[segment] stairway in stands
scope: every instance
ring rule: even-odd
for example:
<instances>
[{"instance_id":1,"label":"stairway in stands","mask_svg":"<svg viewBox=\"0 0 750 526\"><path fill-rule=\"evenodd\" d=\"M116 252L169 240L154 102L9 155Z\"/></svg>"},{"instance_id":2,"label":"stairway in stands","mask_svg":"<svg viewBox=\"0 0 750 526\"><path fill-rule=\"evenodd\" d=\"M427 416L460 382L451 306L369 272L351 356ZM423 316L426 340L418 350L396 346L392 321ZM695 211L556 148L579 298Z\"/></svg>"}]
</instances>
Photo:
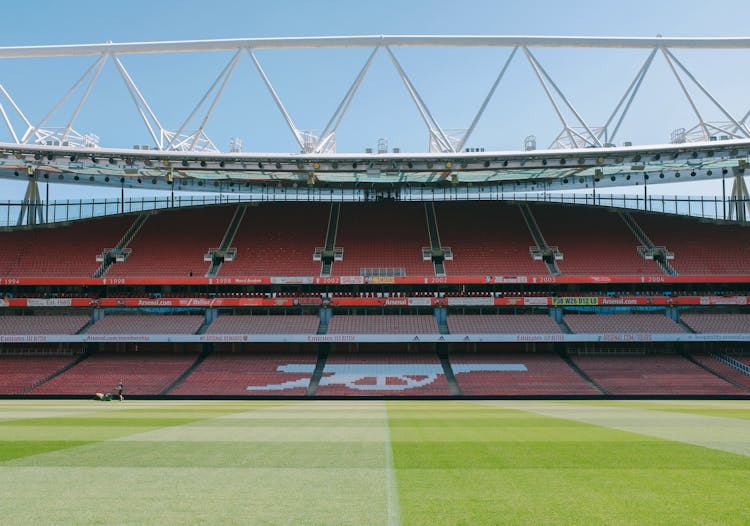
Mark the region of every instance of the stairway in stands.
<instances>
[{"instance_id":1,"label":"stairway in stands","mask_svg":"<svg viewBox=\"0 0 750 526\"><path fill-rule=\"evenodd\" d=\"M449 357L446 343L438 343L437 348L437 353L452 395L461 397L462 393L456 379Z\"/></svg>"},{"instance_id":2,"label":"stairway in stands","mask_svg":"<svg viewBox=\"0 0 750 526\"><path fill-rule=\"evenodd\" d=\"M207 257L211 256L211 264L207 272L205 277L215 277L218 273L224 261L232 259L237 251L229 247L233 240L247 209L247 205L240 205L236 209L231 221L224 235L221 243L218 249L210 251Z\"/></svg>"},{"instance_id":3,"label":"stairway in stands","mask_svg":"<svg viewBox=\"0 0 750 526\"><path fill-rule=\"evenodd\" d=\"M551 275L560 276L561 272L555 260L559 254L557 247L550 247L546 242L528 204L522 202L519 207L523 217L536 245L536 247L539 252Z\"/></svg>"},{"instance_id":4,"label":"stairway in stands","mask_svg":"<svg viewBox=\"0 0 750 526\"><path fill-rule=\"evenodd\" d=\"M433 202L426 202L424 205L430 243L429 256L431 257L434 267L434 272L436 276L446 276L444 261L448 257L453 258L449 249L446 249L441 246L434 204ZM426 256L423 253L423 258Z\"/></svg>"},{"instance_id":5,"label":"stairway in stands","mask_svg":"<svg viewBox=\"0 0 750 526\"><path fill-rule=\"evenodd\" d=\"M204 344L201 352L193 363L170 385L158 394L161 396L168 395L179 386L200 366L213 350L213 346L210 344Z\"/></svg>"},{"instance_id":6,"label":"stairway in stands","mask_svg":"<svg viewBox=\"0 0 750 526\"><path fill-rule=\"evenodd\" d=\"M22 395L30 392L39 386L63 374L87 358L93 353L88 349L76 357L69 363L62 368L44 378L38 380L33 383L27 388L20 393Z\"/></svg>"},{"instance_id":7,"label":"stairway in stands","mask_svg":"<svg viewBox=\"0 0 750 526\"><path fill-rule=\"evenodd\" d=\"M127 258L128 249L125 249L141 228L148 218L150 214L146 213L141 213L126 232L115 247L104 251L101 255L102 263L92 276L98 278L104 276L113 263L119 258Z\"/></svg>"},{"instance_id":8,"label":"stairway in stands","mask_svg":"<svg viewBox=\"0 0 750 526\"><path fill-rule=\"evenodd\" d=\"M562 360L585 381L592 387L596 389L601 394L607 394L606 391L573 361L567 351L563 350L558 353Z\"/></svg>"},{"instance_id":9,"label":"stairway in stands","mask_svg":"<svg viewBox=\"0 0 750 526\"><path fill-rule=\"evenodd\" d=\"M646 259L653 259L659 266L666 275L674 276L678 274L667 259L673 256L665 247L656 247L633 217L627 212L621 211L618 214L626 224L631 231L642 246L639 249L639 253Z\"/></svg>"},{"instance_id":10,"label":"stairway in stands","mask_svg":"<svg viewBox=\"0 0 750 526\"><path fill-rule=\"evenodd\" d=\"M328 226L326 233L325 243L321 255L321 271L320 275L323 277L329 277L331 274L332 266L335 259L335 245L340 213L340 203L332 203L330 208Z\"/></svg>"},{"instance_id":11,"label":"stairway in stands","mask_svg":"<svg viewBox=\"0 0 750 526\"><path fill-rule=\"evenodd\" d=\"M330 350L330 343L321 343L318 349L318 353L315 367L313 372L306 392L306 396L314 396L318 389L322 375Z\"/></svg>"}]
</instances>

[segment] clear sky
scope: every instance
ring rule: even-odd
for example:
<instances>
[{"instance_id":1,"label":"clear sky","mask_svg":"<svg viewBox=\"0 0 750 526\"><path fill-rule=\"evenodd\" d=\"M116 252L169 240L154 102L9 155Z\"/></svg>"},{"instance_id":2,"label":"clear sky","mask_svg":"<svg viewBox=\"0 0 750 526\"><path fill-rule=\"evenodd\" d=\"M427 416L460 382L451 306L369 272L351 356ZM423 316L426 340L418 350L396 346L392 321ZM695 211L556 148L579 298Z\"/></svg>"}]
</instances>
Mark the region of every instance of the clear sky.
<instances>
[{"instance_id":1,"label":"clear sky","mask_svg":"<svg viewBox=\"0 0 750 526\"><path fill-rule=\"evenodd\" d=\"M73 3L28 0L4 3L0 46L255 37L389 34L429 34L662 36L747 36L750 2L746 1L515 1L327 1L146 1L108 2L83 0ZM511 49L399 48L394 51L442 128L467 128ZM365 48L331 50L261 50L256 53L299 129L322 129L370 53ZM405 151L425 151L427 131L386 54L381 49L339 129L337 140L339 152L359 152L383 139ZM532 51L590 125L602 125L649 53L645 50L582 50L542 49ZM540 148L547 147L562 128L527 62L518 54L468 145L490 149L522 149L524 136L535 134ZM299 148L249 59L244 55L205 130L220 149L227 150L231 136L242 138L244 151L295 151ZM223 53L125 56L121 58L166 129L178 129L232 55ZM662 56L657 58L615 142L668 143L670 130L698 123ZM96 59L88 58L0 60L0 80L32 122L38 122ZM112 62L107 63L73 128L99 135L103 146L126 147L151 141ZM741 117L750 107L747 91L750 59L749 51L674 52L732 113ZM51 192L52 199L102 194L100 190L60 188ZM75 97L54 116L49 126L65 125L75 106ZM22 185L0 181L5 199L22 198ZM706 120L725 120L705 98L697 97ZM683 185L666 193L717 193L714 187ZM9 134L0 121L0 141L9 141Z\"/></svg>"}]
</instances>

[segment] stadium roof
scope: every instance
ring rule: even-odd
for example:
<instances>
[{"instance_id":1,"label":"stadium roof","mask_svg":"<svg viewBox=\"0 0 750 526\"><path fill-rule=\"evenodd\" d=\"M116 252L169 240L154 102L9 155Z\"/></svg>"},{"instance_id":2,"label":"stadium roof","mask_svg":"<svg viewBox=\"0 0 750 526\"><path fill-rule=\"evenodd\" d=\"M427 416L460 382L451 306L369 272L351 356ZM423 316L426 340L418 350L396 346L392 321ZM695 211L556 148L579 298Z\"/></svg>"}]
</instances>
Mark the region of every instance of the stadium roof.
<instances>
[{"instance_id":1,"label":"stadium roof","mask_svg":"<svg viewBox=\"0 0 750 526\"><path fill-rule=\"evenodd\" d=\"M502 186L506 191L550 190L637 185L711 179L743 172L750 158L750 140L728 140L692 144L552 150L425 154L276 154L156 151L92 148L87 149L37 145L0 144L0 178L111 187L169 189L174 184L185 190L204 191L241 192L253 185L266 185L323 187L481 185Z\"/></svg>"},{"instance_id":2,"label":"stadium roof","mask_svg":"<svg viewBox=\"0 0 750 526\"><path fill-rule=\"evenodd\" d=\"M254 38L169 42L144 42L12 47L0 47L0 60L66 57L98 57L42 119L33 124L0 82L0 122L8 131L12 141L0 144L0 178L128 188L170 189L239 192L254 186L306 186L310 188L490 185L504 191L556 190L637 185L705 179L742 174L750 155L750 110L743 117L731 114L670 49L750 49L750 38L687 38L504 36L365 35L361 36ZM468 128L451 131L440 126L393 50L410 46L439 47L505 47L511 50ZM373 49L322 132L298 129L253 50L262 49L315 48L361 47ZM380 49L400 77L428 130L429 152L401 152L378 148L378 153L336 153L336 130ZM588 124L529 48L619 48L651 50L603 126ZM239 60L251 60L303 153L244 153L240 145L220 153L204 130ZM528 63L559 120L563 129L549 148L537 150L535 138L528 136L522 151L486 151L482 148L466 148L467 142L514 58ZM119 57L136 54L198 53L208 51L235 51L183 124L173 129L164 127ZM615 138L656 56L661 54L675 78L679 97L685 97L698 122L693 128L673 130L671 144L614 146ZM96 134L79 134L73 126L106 63L113 63L154 143L126 149L99 146ZM62 128L52 127L53 117L71 98L78 100ZM699 107L699 96L722 121L708 121ZM119 121L103 121L96 125L115 128Z\"/></svg>"}]
</instances>

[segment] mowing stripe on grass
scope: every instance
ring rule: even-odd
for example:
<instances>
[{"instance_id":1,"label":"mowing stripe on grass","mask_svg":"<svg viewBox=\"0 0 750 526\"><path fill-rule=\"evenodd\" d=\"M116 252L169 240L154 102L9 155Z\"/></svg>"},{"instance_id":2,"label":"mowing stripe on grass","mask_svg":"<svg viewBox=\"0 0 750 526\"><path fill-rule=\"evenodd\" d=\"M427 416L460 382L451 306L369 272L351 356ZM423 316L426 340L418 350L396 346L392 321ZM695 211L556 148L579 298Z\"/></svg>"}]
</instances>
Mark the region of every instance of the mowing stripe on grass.
<instances>
[{"instance_id":1,"label":"mowing stripe on grass","mask_svg":"<svg viewBox=\"0 0 750 526\"><path fill-rule=\"evenodd\" d=\"M492 401L481 403L498 407L515 409L560 419L565 419L648 436L705 447L746 456L750 456L750 421L743 419L729 418L650 409L647 402L643 407L622 407L610 405L558 402L512 401Z\"/></svg>"}]
</instances>

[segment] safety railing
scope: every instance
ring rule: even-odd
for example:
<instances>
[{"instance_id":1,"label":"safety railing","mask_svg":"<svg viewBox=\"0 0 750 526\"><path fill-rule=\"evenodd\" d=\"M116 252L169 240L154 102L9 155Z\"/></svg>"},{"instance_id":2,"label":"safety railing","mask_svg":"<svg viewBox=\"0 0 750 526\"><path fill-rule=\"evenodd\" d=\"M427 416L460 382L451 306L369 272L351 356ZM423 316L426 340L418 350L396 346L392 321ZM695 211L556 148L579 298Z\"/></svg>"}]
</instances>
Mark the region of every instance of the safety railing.
<instances>
[{"instance_id":1,"label":"safety railing","mask_svg":"<svg viewBox=\"0 0 750 526\"><path fill-rule=\"evenodd\" d=\"M339 189L328 192L312 192L306 188L289 188L281 195L277 189L251 194L224 194L205 196L201 195L156 197L61 200L33 203L21 201L0 201L0 227L19 226L19 218L23 216L25 225L30 220L35 223L58 223L119 214L134 213L171 208L276 201L360 202L373 200L373 194L357 189ZM744 212L750 209L750 201L718 196L686 196L574 193L504 193L492 190L480 190L468 188L410 188L406 187L391 193L386 199L406 201L434 201L495 200L526 202L542 202L610 207L681 215L720 220L749 221L750 216Z\"/></svg>"}]
</instances>

